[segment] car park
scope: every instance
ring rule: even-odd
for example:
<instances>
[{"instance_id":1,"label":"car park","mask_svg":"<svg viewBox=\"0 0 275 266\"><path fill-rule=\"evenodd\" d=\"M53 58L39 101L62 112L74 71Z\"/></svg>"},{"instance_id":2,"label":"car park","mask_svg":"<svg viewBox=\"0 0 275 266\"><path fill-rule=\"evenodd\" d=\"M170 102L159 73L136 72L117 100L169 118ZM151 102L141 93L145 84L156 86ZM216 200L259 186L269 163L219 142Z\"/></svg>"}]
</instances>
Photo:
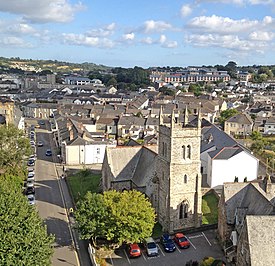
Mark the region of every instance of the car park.
<instances>
[{"instance_id":1,"label":"car park","mask_svg":"<svg viewBox=\"0 0 275 266\"><path fill-rule=\"evenodd\" d=\"M28 187L25 189L25 193L26 195L35 194L35 188L33 187Z\"/></svg>"},{"instance_id":2,"label":"car park","mask_svg":"<svg viewBox=\"0 0 275 266\"><path fill-rule=\"evenodd\" d=\"M49 149L47 149L45 155L48 156L52 156L52 151Z\"/></svg>"},{"instance_id":3,"label":"car park","mask_svg":"<svg viewBox=\"0 0 275 266\"><path fill-rule=\"evenodd\" d=\"M145 242L146 254L147 252L148 257L157 256L159 255L158 248L153 238L151 237L150 237L146 239Z\"/></svg>"},{"instance_id":4,"label":"car park","mask_svg":"<svg viewBox=\"0 0 275 266\"><path fill-rule=\"evenodd\" d=\"M174 242L170 236L169 234L163 234L160 239L160 243L161 243L163 247L166 252L174 252L176 249L175 243Z\"/></svg>"},{"instance_id":5,"label":"car park","mask_svg":"<svg viewBox=\"0 0 275 266\"><path fill-rule=\"evenodd\" d=\"M30 166L34 166L35 164L35 160L33 159L29 159L27 165Z\"/></svg>"},{"instance_id":6,"label":"car park","mask_svg":"<svg viewBox=\"0 0 275 266\"><path fill-rule=\"evenodd\" d=\"M38 141L37 144L38 147L42 147L44 145L43 141Z\"/></svg>"},{"instance_id":7,"label":"car park","mask_svg":"<svg viewBox=\"0 0 275 266\"><path fill-rule=\"evenodd\" d=\"M186 236L182 233L176 233L174 239L175 241L180 248L188 248L190 247L190 243Z\"/></svg>"},{"instance_id":8,"label":"car park","mask_svg":"<svg viewBox=\"0 0 275 266\"><path fill-rule=\"evenodd\" d=\"M28 200L30 205L34 205L35 203L35 198L34 194L31 194L27 195Z\"/></svg>"}]
</instances>

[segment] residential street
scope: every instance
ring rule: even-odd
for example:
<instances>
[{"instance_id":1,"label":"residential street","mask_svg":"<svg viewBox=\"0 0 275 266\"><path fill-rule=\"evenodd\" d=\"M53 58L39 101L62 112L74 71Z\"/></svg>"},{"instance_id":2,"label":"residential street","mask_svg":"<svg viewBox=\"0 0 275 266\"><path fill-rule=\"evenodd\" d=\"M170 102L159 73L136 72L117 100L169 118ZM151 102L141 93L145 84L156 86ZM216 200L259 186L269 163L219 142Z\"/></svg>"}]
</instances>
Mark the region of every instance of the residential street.
<instances>
[{"instance_id":1,"label":"residential street","mask_svg":"<svg viewBox=\"0 0 275 266\"><path fill-rule=\"evenodd\" d=\"M37 147L37 159L35 168L36 174L36 204L41 218L44 219L48 229L48 232L54 234L56 239L54 253L52 260L52 265L73 265L77 266L80 265L76 251L73 244L73 239L72 232L69 226L69 221L66 212L63 196L61 192L60 180L58 180L55 165L53 162L53 156L46 156L45 153L48 148L50 148L50 138L51 134L41 128L36 131L36 141L42 140L44 143L44 147Z\"/></svg>"}]
</instances>

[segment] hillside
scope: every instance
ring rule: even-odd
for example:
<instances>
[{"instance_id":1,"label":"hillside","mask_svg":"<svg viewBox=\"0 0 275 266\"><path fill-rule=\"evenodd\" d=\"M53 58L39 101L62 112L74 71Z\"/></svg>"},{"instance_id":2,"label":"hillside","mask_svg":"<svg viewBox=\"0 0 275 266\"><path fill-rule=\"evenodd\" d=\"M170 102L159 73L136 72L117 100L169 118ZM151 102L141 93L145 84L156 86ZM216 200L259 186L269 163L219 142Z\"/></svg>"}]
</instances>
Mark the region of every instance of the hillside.
<instances>
[{"instance_id":1,"label":"hillside","mask_svg":"<svg viewBox=\"0 0 275 266\"><path fill-rule=\"evenodd\" d=\"M0 72L11 72L32 71L36 72L49 71L49 70L55 73L62 73L81 72L85 72L85 73L96 70L101 71L105 71L110 69L110 67L95 64L86 62L82 63L72 63L54 60L43 60L21 59L17 57L15 58L8 58L0 57Z\"/></svg>"}]
</instances>

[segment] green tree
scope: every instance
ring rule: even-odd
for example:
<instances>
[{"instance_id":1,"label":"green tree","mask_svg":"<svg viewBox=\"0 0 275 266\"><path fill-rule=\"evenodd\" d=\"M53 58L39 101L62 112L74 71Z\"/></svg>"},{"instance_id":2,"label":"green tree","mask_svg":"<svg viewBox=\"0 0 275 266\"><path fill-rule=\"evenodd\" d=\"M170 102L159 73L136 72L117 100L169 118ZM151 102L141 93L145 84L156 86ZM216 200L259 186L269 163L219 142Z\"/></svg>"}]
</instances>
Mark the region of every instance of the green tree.
<instances>
[{"instance_id":1,"label":"green tree","mask_svg":"<svg viewBox=\"0 0 275 266\"><path fill-rule=\"evenodd\" d=\"M17 177L6 175L0 175L0 204L1 208L0 223L0 265L4 266L13 265L23 266L26 265L35 265L42 266L51 264L50 259L53 252L53 248L52 246L54 239L52 236L48 236L46 228L34 207L28 204L26 197L22 193L21 188L15 180L19 178Z\"/></svg>"},{"instance_id":2,"label":"green tree","mask_svg":"<svg viewBox=\"0 0 275 266\"><path fill-rule=\"evenodd\" d=\"M77 210L75 214L78 226L82 239L92 239L94 244L95 244L97 237L103 237L114 244L115 247L119 246L123 243L138 242L151 235L155 222L155 212L147 198L140 192L134 190L121 192L115 191L108 191L103 194L93 194L88 192L84 199L78 202L77 206Z\"/></svg>"},{"instance_id":3,"label":"green tree","mask_svg":"<svg viewBox=\"0 0 275 266\"><path fill-rule=\"evenodd\" d=\"M211 266L212 264L215 260L213 257L205 257L200 264L202 266Z\"/></svg>"},{"instance_id":4,"label":"green tree","mask_svg":"<svg viewBox=\"0 0 275 266\"><path fill-rule=\"evenodd\" d=\"M0 169L2 169L6 172L18 175L22 175L23 171L23 167L26 159L31 153L31 147L29 141L25 136L23 131L18 129L12 125L4 126L6 125L1 125L0 128Z\"/></svg>"},{"instance_id":5,"label":"green tree","mask_svg":"<svg viewBox=\"0 0 275 266\"><path fill-rule=\"evenodd\" d=\"M224 124L224 122L231 117L239 113L238 112L236 109L228 109L226 110L225 110L220 113L219 121L223 126Z\"/></svg>"},{"instance_id":6,"label":"green tree","mask_svg":"<svg viewBox=\"0 0 275 266\"><path fill-rule=\"evenodd\" d=\"M251 139L254 141L261 140L262 138L262 137L261 133L257 131L253 131L251 134Z\"/></svg>"},{"instance_id":7,"label":"green tree","mask_svg":"<svg viewBox=\"0 0 275 266\"><path fill-rule=\"evenodd\" d=\"M81 239L91 239L96 246L96 237L106 237L106 226L109 220L109 214L107 208L104 203L104 199L102 194L99 194L88 192L87 193L82 200L78 201L77 205L77 209L75 215L77 221L77 225L78 229L81 234Z\"/></svg>"}]
</instances>

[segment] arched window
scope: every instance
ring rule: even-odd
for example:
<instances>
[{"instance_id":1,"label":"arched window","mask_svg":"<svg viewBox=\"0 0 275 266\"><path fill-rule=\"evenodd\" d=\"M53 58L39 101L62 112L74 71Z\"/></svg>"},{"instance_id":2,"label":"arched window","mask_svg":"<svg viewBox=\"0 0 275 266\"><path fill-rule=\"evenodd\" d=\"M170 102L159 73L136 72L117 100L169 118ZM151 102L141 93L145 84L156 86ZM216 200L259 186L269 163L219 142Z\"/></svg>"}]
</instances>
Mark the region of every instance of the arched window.
<instances>
[{"instance_id":1,"label":"arched window","mask_svg":"<svg viewBox=\"0 0 275 266\"><path fill-rule=\"evenodd\" d=\"M179 219L183 219L183 204L180 205L179 214Z\"/></svg>"},{"instance_id":2,"label":"arched window","mask_svg":"<svg viewBox=\"0 0 275 266\"><path fill-rule=\"evenodd\" d=\"M185 159L186 159L186 150L184 144L182 147L182 158Z\"/></svg>"},{"instance_id":3,"label":"arched window","mask_svg":"<svg viewBox=\"0 0 275 266\"><path fill-rule=\"evenodd\" d=\"M180 206L179 213L179 219L188 218L188 204L186 202L182 202Z\"/></svg>"},{"instance_id":4,"label":"arched window","mask_svg":"<svg viewBox=\"0 0 275 266\"><path fill-rule=\"evenodd\" d=\"M186 185L187 181L187 175L185 173L184 178L184 182Z\"/></svg>"},{"instance_id":5,"label":"arched window","mask_svg":"<svg viewBox=\"0 0 275 266\"><path fill-rule=\"evenodd\" d=\"M184 207L184 218L188 218L188 204L186 203Z\"/></svg>"},{"instance_id":6,"label":"arched window","mask_svg":"<svg viewBox=\"0 0 275 266\"><path fill-rule=\"evenodd\" d=\"M190 159L191 159L191 147L189 144L187 147L187 158Z\"/></svg>"}]
</instances>

